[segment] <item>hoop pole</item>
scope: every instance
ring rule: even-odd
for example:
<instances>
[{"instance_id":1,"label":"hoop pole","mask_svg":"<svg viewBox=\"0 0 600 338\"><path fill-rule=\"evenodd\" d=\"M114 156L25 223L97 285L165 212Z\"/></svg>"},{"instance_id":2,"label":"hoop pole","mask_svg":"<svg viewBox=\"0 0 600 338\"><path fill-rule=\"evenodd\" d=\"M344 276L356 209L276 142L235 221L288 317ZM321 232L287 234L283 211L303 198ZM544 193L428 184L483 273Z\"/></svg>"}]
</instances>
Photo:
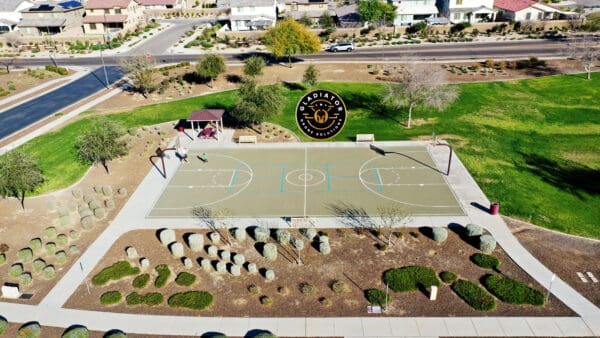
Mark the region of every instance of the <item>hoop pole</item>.
<instances>
[{"instance_id":1,"label":"hoop pole","mask_svg":"<svg viewBox=\"0 0 600 338\"><path fill-rule=\"evenodd\" d=\"M453 152L453 148L448 143L444 143L438 142L434 145L439 145L446 146L449 148L449 152L448 165L447 169L446 176L449 176L450 172L452 156Z\"/></svg>"}]
</instances>

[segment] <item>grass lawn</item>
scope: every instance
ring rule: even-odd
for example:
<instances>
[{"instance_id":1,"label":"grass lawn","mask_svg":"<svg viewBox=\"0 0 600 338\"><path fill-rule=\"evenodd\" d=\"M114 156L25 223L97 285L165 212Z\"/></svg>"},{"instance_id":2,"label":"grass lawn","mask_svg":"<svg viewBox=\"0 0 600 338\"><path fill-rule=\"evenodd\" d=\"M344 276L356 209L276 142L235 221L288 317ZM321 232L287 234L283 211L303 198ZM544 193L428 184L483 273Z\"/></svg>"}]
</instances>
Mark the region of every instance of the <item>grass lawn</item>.
<instances>
[{"instance_id":1,"label":"grass lawn","mask_svg":"<svg viewBox=\"0 0 600 338\"><path fill-rule=\"evenodd\" d=\"M377 140L401 140L436 134L441 135L453 145L459 156L488 197L500 203L503 214L517 217L559 231L591 237L600 238L600 208L600 133L600 73L595 73L590 81L586 81L583 74L549 77L517 81L462 84L460 99L442 113L418 108L412 113L415 122L411 130L399 125L406 120L406 112L395 112L381 106L380 94L383 88L381 84L351 83L323 83L318 87L330 89L343 97L349 112L349 118L344 129L333 141L351 141L356 133L375 133ZM73 145L76 135L87 126L88 120L80 120L55 133L41 136L22 147L37 158L48 180L38 193L46 192L70 185L83 175L88 166L78 163ZM208 107L233 108L236 92L226 92L137 108L130 112L115 114L109 117L121 121L127 127L153 124L187 117L191 110ZM270 120L299 133L295 121L293 111L304 91L290 88L285 91L288 99L283 114Z\"/></svg>"}]
</instances>

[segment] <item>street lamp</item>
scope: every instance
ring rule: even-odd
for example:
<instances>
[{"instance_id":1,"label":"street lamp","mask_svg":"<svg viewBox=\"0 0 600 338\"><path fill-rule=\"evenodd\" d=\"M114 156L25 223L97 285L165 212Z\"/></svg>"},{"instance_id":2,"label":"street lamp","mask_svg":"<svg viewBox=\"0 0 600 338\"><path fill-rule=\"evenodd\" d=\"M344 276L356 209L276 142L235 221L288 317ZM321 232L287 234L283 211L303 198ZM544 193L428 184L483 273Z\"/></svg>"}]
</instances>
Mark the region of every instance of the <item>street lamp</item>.
<instances>
[{"instance_id":1,"label":"street lamp","mask_svg":"<svg viewBox=\"0 0 600 338\"><path fill-rule=\"evenodd\" d=\"M103 56L103 52L104 46L103 44L100 49L100 54L103 68L106 84L105 83L106 89L109 89L109 82L107 74L107 72Z\"/></svg>"}]
</instances>

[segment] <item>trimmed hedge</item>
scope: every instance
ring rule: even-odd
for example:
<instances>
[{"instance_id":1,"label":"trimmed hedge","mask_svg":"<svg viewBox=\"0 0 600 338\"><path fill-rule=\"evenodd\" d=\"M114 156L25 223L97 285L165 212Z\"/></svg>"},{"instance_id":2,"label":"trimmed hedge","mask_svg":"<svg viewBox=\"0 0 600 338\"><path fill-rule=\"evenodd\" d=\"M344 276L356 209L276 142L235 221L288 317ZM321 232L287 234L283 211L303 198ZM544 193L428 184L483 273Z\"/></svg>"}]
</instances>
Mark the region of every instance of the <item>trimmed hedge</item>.
<instances>
[{"instance_id":1,"label":"trimmed hedge","mask_svg":"<svg viewBox=\"0 0 600 338\"><path fill-rule=\"evenodd\" d=\"M4 317L0 316L0 335L2 334L7 330L8 326L8 322Z\"/></svg>"},{"instance_id":2,"label":"trimmed hedge","mask_svg":"<svg viewBox=\"0 0 600 338\"><path fill-rule=\"evenodd\" d=\"M402 268L391 269L384 272L383 278L385 283L389 285L390 288L396 292L401 292L416 291L420 287L429 287L433 285L439 286L440 284L435 271L430 268L419 266L410 266Z\"/></svg>"},{"instance_id":3,"label":"trimmed hedge","mask_svg":"<svg viewBox=\"0 0 600 338\"><path fill-rule=\"evenodd\" d=\"M442 271L439 275L441 280L445 283L449 283L448 284L455 282L457 278L457 276L455 273L448 271Z\"/></svg>"},{"instance_id":4,"label":"trimmed hedge","mask_svg":"<svg viewBox=\"0 0 600 338\"><path fill-rule=\"evenodd\" d=\"M196 280L196 276L193 274L186 272L182 272L176 277L175 282L176 284L182 286L189 286L193 284Z\"/></svg>"},{"instance_id":5,"label":"trimmed hedge","mask_svg":"<svg viewBox=\"0 0 600 338\"><path fill-rule=\"evenodd\" d=\"M150 275L147 273L140 275L135 278L132 283L132 286L135 288L145 288L147 285L150 279Z\"/></svg>"},{"instance_id":6,"label":"trimmed hedge","mask_svg":"<svg viewBox=\"0 0 600 338\"><path fill-rule=\"evenodd\" d=\"M498 275L486 275L483 280L483 284L489 292L504 302L512 304L527 304L541 306L545 304L545 295L540 291L530 287L517 280L509 278L503 278Z\"/></svg>"},{"instance_id":7,"label":"trimmed hedge","mask_svg":"<svg viewBox=\"0 0 600 338\"><path fill-rule=\"evenodd\" d=\"M156 288L161 288L165 286L166 285L171 274L171 272L167 264L161 264L155 267L156 272L157 270L158 276L155 280L154 284Z\"/></svg>"},{"instance_id":8,"label":"trimmed hedge","mask_svg":"<svg viewBox=\"0 0 600 338\"><path fill-rule=\"evenodd\" d=\"M196 310L200 310L204 309L208 307L212 304L213 300L213 296L209 293L204 291L188 291L190 292L177 293L171 296L168 300L168 305L172 307L182 307Z\"/></svg>"},{"instance_id":9,"label":"trimmed hedge","mask_svg":"<svg viewBox=\"0 0 600 338\"><path fill-rule=\"evenodd\" d=\"M451 288L453 289L455 293L474 309L482 311L490 311L496 308L496 301L487 291L476 284L470 281L461 279L452 284Z\"/></svg>"},{"instance_id":10,"label":"trimmed hedge","mask_svg":"<svg viewBox=\"0 0 600 338\"><path fill-rule=\"evenodd\" d=\"M42 329L41 325L37 322L30 322L23 324L19 329L17 333L17 338L36 338L41 336Z\"/></svg>"},{"instance_id":11,"label":"trimmed hedge","mask_svg":"<svg viewBox=\"0 0 600 338\"><path fill-rule=\"evenodd\" d=\"M88 338L89 336L89 331L86 327L82 326L73 326L75 327L68 328L63 334L61 338Z\"/></svg>"},{"instance_id":12,"label":"trimmed hedge","mask_svg":"<svg viewBox=\"0 0 600 338\"><path fill-rule=\"evenodd\" d=\"M131 275L135 275L139 274L140 270L136 267L132 267L129 262L125 261L119 261L110 266L105 268L92 278L92 285L103 285L107 283L111 280L118 280L124 277Z\"/></svg>"},{"instance_id":13,"label":"trimmed hedge","mask_svg":"<svg viewBox=\"0 0 600 338\"><path fill-rule=\"evenodd\" d=\"M376 289L369 289L365 291L365 296L367 300L368 300L370 304L375 305L385 306L385 305L390 303L391 301L391 295L388 294L386 300L386 292L382 290Z\"/></svg>"},{"instance_id":14,"label":"trimmed hedge","mask_svg":"<svg viewBox=\"0 0 600 338\"><path fill-rule=\"evenodd\" d=\"M100 300L101 304L106 305L116 304L117 303L121 301L122 297L121 293L118 291L108 291L101 295Z\"/></svg>"},{"instance_id":15,"label":"trimmed hedge","mask_svg":"<svg viewBox=\"0 0 600 338\"><path fill-rule=\"evenodd\" d=\"M164 296L159 293L148 293L143 295L133 292L126 296L126 303L129 305L137 305L144 304L149 306L153 306L161 304L164 300Z\"/></svg>"},{"instance_id":16,"label":"trimmed hedge","mask_svg":"<svg viewBox=\"0 0 600 338\"><path fill-rule=\"evenodd\" d=\"M500 262L495 256L484 254L478 253L476 253L470 256L471 261L480 267L488 269L496 269L500 266Z\"/></svg>"}]
</instances>

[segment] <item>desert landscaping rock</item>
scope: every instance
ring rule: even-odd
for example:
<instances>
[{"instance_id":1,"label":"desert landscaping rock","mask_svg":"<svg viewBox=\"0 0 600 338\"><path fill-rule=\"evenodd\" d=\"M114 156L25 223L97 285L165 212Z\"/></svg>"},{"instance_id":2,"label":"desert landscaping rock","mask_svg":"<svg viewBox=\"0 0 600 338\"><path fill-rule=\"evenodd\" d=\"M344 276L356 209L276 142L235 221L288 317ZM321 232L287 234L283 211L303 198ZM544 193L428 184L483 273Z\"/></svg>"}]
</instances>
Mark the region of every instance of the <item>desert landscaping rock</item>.
<instances>
[{"instance_id":1,"label":"desert landscaping rock","mask_svg":"<svg viewBox=\"0 0 600 338\"><path fill-rule=\"evenodd\" d=\"M188 236L188 242L190 249L194 252L198 252L202 251L204 243L204 235L195 233Z\"/></svg>"},{"instance_id":2,"label":"desert landscaping rock","mask_svg":"<svg viewBox=\"0 0 600 338\"><path fill-rule=\"evenodd\" d=\"M169 229L163 229L159 234L160 242L161 242L163 246L167 246L172 243L176 241L175 233L173 230Z\"/></svg>"}]
</instances>

